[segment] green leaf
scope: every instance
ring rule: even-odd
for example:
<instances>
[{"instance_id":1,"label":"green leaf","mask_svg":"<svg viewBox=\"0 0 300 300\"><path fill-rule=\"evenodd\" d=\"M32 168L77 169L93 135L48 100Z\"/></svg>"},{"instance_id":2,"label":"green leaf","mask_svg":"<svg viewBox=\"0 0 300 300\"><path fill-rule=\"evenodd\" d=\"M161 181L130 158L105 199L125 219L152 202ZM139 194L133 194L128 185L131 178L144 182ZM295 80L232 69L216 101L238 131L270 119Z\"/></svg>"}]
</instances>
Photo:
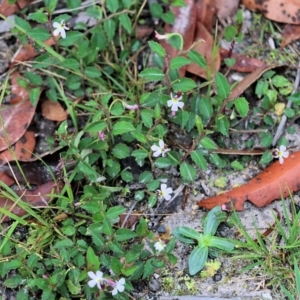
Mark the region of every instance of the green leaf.
<instances>
[{"instance_id":1,"label":"green leaf","mask_svg":"<svg viewBox=\"0 0 300 300\"><path fill-rule=\"evenodd\" d=\"M87 269L89 270L98 271L100 266L100 263L98 255L96 255L93 249L94 248L89 247L87 250L86 255L88 256L86 257L87 263Z\"/></svg>"},{"instance_id":2,"label":"green leaf","mask_svg":"<svg viewBox=\"0 0 300 300\"><path fill-rule=\"evenodd\" d=\"M27 34L32 38L35 40L38 40L43 41L49 39L51 35L50 35L49 31L43 28L39 28L37 27L29 30L27 30Z\"/></svg>"},{"instance_id":3,"label":"green leaf","mask_svg":"<svg viewBox=\"0 0 300 300\"><path fill-rule=\"evenodd\" d=\"M146 143L147 141L147 139L145 135L139 132L135 131L134 131L130 133L132 134L131 135L138 141L142 143Z\"/></svg>"},{"instance_id":4,"label":"green leaf","mask_svg":"<svg viewBox=\"0 0 300 300\"><path fill-rule=\"evenodd\" d=\"M137 237L137 234L131 230L126 228L121 228L117 230L115 234L115 239L118 241L123 241L131 239Z\"/></svg>"},{"instance_id":5,"label":"green leaf","mask_svg":"<svg viewBox=\"0 0 300 300\"><path fill-rule=\"evenodd\" d=\"M208 258L208 247L200 247L198 246L194 248L189 257L188 261L189 271L190 275L194 275L201 270L202 270Z\"/></svg>"},{"instance_id":6,"label":"green leaf","mask_svg":"<svg viewBox=\"0 0 300 300\"><path fill-rule=\"evenodd\" d=\"M147 128L151 128L153 126L153 122L154 112L152 109L144 109L141 111L141 115L142 121Z\"/></svg>"},{"instance_id":7,"label":"green leaf","mask_svg":"<svg viewBox=\"0 0 300 300\"><path fill-rule=\"evenodd\" d=\"M233 250L234 248L234 244L228 241L224 238L214 237L212 237L210 242L210 246L213 247L217 248L221 250L229 252Z\"/></svg>"},{"instance_id":8,"label":"green leaf","mask_svg":"<svg viewBox=\"0 0 300 300\"><path fill-rule=\"evenodd\" d=\"M247 100L243 97L239 97L234 100L234 104L237 111L240 115L242 118L246 117L249 111L249 104Z\"/></svg>"},{"instance_id":9,"label":"green leaf","mask_svg":"<svg viewBox=\"0 0 300 300\"><path fill-rule=\"evenodd\" d=\"M17 26L18 26L27 31L31 29L31 27L29 23L30 22L28 22L17 16L15 16L14 19L15 22Z\"/></svg>"},{"instance_id":10,"label":"green leaf","mask_svg":"<svg viewBox=\"0 0 300 300\"><path fill-rule=\"evenodd\" d=\"M161 57L165 57L166 55L166 51L159 43L152 41L148 41L148 43L152 51L157 54Z\"/></svg>"},{"instance_id":11,"label":"green leaf","mask_svg":"<svg viewBox=\"0 0 300 300\"><path fill-rule=\"evenodd\" d=\"M41 88L39 87L37 87L30 90L30 92L29 97L30 95L30 101L33 106L35 106L37 103L39 99L41 92Z\"/></svg>"},{"instance_id":12,"label":"green leaf","mask_svg":"<svg viewBox=\"0 0 300 300\"><path fill-rule=\"evenodd\" d=\"M157 68L146 68L146 69L142 71L139 75L139 76L147 81L158 81L162 80L165 76L166 75L162 71Z\"/></svg>"},{"instance_id":13,"label":"green leaf","mask_svg":"<svg viewBox=\"0 0 300 300\"><path fill-rule=\"evenodd\" d=\"M125 208L121 206L115 206L110 208L109 208L105 214L108 219L115 219L120 216L120 215L126 211L126 208Z\"/></svg>"},{"instance_id":14,"label":"green leaf","mask_svg":"<svg viewBox=\"0 0 300 300\"><path fill-rule=\"evenodd\" d=\"M267 164L273 160L273 157L271 152L269 151L265 151L262 156L259 162L259 164Z\"/></svg>"},{"instance_id":15,"label":"green leaf","mask_svg":"<svg viewBox=\"0 0 300 300\"><path fill-rule=\"evenodd\" d=\"M283 87L289 86L291 84L287 78L281 75L275 75L272 79L272 84L273 82L274 86L278 88Z\"/></svg>"},{"instance_id":16,"label":"green leaf","mask_svg":"<svg viewBox=\"0 0 300 300\"><path fill-rule=\"evenodd\" d=\"M99 69L95 67L87 67L85 68L84 69L84 73L87 77L92 79L101 77L101 73Z\"/></svg>"},{"instance_id":17,"label":"green leaf","mask_svg":"<svg viewBox=\"0 0 300 300\"><path fill-rule=\"evenodd\" d=\"M284 114L289 118L293 118L295 115L295 113L294 109L286 107L284 110Z\"/></svg>"},{"instance_id":18,"label":"green leaf","mask_svg":"<svg viewBox=\"0 0 300 300\"><path fill-rule=\"evenodd\" d=\"M238 32L236 28L237 27L235 27L231 25L227 26L226 26L224 33L224 36L226 40L226 41L231 42L235 36L236 36Z\"/></svg>"},{"instance_id":19,"label":"green leaf","mask_svg":"<svg viewBox=\"0 0 300 300\"><path fill-rule=\"evenodd\" d=\"M210 161L219 168L222 168L226 166L226 162L220 158L218 154L216 153L210 153L209 158Z\"/></svg>"},{"instance_id":20,"label":"green leaf","mask_svg":"<svg viewBox=\"0 0 300 300\"><path fill-rule=\"evenodd\" d=\"M113 38L115 34L116 27L116 23L115 22L113 19L106 19L103 24L104 30L107 36L108 41L110 42Z\"/></svg>"},{"instance_id":21,"label":"green leaf","mask_svg":"<svg viewBox=\"0 0 300 300\"><path fill-rule=\"evenodd\" d=\"M187 53L188 59L189 57L191 61L199 66L204 69L208 68L207 67L207 64L205 59L201 54L194 50L192 50Z\"/></svg>"},{"instance_id":22,"label":"green leaf","mask_svg":"<svg viewBox=\"0 0 300 300\"><path fill-rule=\"evenodd\" d=\"M186 226L179 226L178 229L179 233L184 236L192 239L197 240L201 237L201 234L195 230Z\"/></svg>"},{"instance_id":23,"label":"green leaf","mask_svg":"<svg viewBox=\"0 0 300 300\"><path fill-rule=\"evenodd\" d=\"M172 85L172 89L175 91L187 92L192 90L193 89L197 87L197 85L194 80L193 80L189 78L184 78L186 77L182 78L178 81L173 84Z\"/></svg>"},{"instance_id":24,"label":"green leaf","mask_svg":"<svg viewBox=\"0 0 300 300\"><path fill-rule=\"evenodd\" d=\"M151 195L148 199L148 207L151 208L155 206L157 202L157 196L153 195Z\"/></svg>"},{"instance_id":25,"label":"green leaf","mask_svg":"<svg viewBox=\"0 0 300 300\"><path fill-rule=\"evenodd\" d=\"M136 157L134 158L141 160L139 159L143 159L147 157L148 157L148 152L146 150L142 149L138 149L133 151L132 150L131 156Z\"/></svg>"},{"instance_id":26,"label":"green leaf","mask_svg":"<svg viewBox=\"0 0 300 300\"><path fill-rule=\"evenodd\" d=\"M211 139L208 137L207 136L203 137L200 141L200 145L206 149L218 149L218 147L216 143Z\"/></svg>"},{"instance_id":27,"label":"green leaf","mask_svg":"<svg viewBox=\"0 0 300 300\"><path fill-rule=\"evenodd\" d=\"M110 177L114 178L115 177L119 174L121 170L121 166L120 166L119 162L116 161L112 159L109 159L106 161L107 165L106 170Z\"/></svg>"},{"instance_id":28,"label":"green leaf","mask_svg":"<svg viewBox=\"0 0 300 300\"><path fill-rule=\"evenodd\" d=\"M126 144L120 143L118 144L116 144L112 150L112 154L117 158L119 159L123 159L129 156L130 154L130 149Z\"/></svg>"},{"instance_id":29,"label":"green leaf","mask_svg":"<svg viewBox=\"0 0 300 300\"><path fill-rule=\"evenodd\" d=\"M232 162L231 163L231 167L236 170L244 170L244 166L238 161L236 160Z\"/></svg>"},{"instance_id":30,"label":"green leaf","mask_svg":"<svg viewBox=\"0 0 300 300\"><path fill-rule=\"evenodd\" d=\"M165 157L161 157L157 158L154 164L159 168L167 168L178 164L174 162L174 161L169 158Z\"/></svg>"},{"instance_id":31,"label":"green leaf","mask_svg":"<svg viewBox=\"0 0 300 300\"><path fill-rule=\"evenodd\" d=\"M202 154L199 150L195 150L191 152L191 157L192 159L199 168L205 171L206 169L207 171L207 164L206 160Z\"/></svg>"},{"instance_id":32,"label":"green leaf","mask_svg":"<svg viewBox=\"0 0 300 300\"><path fill-rule=\"evenodd\" d=\"M180 56L176 57L172 59L171 60L170 65L170 69L178 69L182 67L183 66L187 65L191 63L191 60L185 57L181 57Z\"/></svg>"},{"instance_id":33,"label":"green leaf","mask_svg":"<svg viewBox=\"0 0 300 300\"><path fill-rule=\"evenodd\" d=\"M151 172L149 171L145 171L141 174L140 174L139 178L139 182L142 183L147 183L153 180L153 176Z\"/></svg>"},{"instance_id":34,"label":"green leaf","mask_svg":"<svg viewBox=\"0 0 300 300\"><path fill-rule=\"evenodd\" d=\"M297 92L293 94L288 97L288 101L289 100L298 105L300 105L300 92Z\"/></svg>"},{"instance_id":35,"label":"green leaf","mask_svg":"<svg viewBox=\"0 0 300 300\"><path fill-rule=\"evenodd\" d=\"M154 191L158 189L160 185L160 181L158 180L153 180L149 182L148 182L146 186L149 191Z\"/></svg>"},{"instance_id":36,"label":"green leaf","mask_svg":"<svg viewBox=\"0 0 300 300\"><path fill-rule=\"evenodd\" d=\"M124 170L121 172L121 176L122 180L129 183L129 182L133 182L134 180L133 174L130 172L126 170Z\"/></svg>"},{"instance_id":37,"label":"green leaf","mask_svg":"<svg viewBox=\"0 0 300 300\"><path fill-rule=\"evenodd\" d=\"M121 14L119 17L119 19L121 24L127 32L129 34L130 34L132 30L131 21L127 14Z\"/></svg>"},{"instance_id":38,"label":"green leaf","mask_svg":"<svg viewBox=\"0 0 300 300\"><path fill-rule=\"evenodd\" d=\"M227 217L226 213L221 210L220 206L216 206L211 210L209 212L206 217L205 216L203 227L204 225L204 235L215 235L216 231L222 221L223 223L227 218Z\"/></svg>"},{"instance_id":39,"label":"green leaf","mask_svg":"<svg viewBox=\"0 0 300 300\"><path fill-rule=\"evenodd\" d=\"M108 9L111 13L115 13L118 10L119 6L119 0L108 0L110 1L106 1L106 4Z\"/></svg>"},{"instance_id":40,"label":"green leaf","mask_svg":"<svg viewBox=\"0 0 300 300\"><path fill-rule=\"evenodd\" d=\"M216 86L218 97L219 95L222 99L226 99L228 96L230 92L230 87L227 80L225 76L219 72L218 73L217 71L215 80L216 82Z\"/></svg>"},{"instance_id":41,"label":"green leaf","mask_svg":"<svg viewBox=\"0 0 300 300\"><path fill-rule=\"evenodd\" d=\"M138 201L142 201L144 199L145 195L144 191L136 191L134 195L134 200Z\"/></svg>"},{"instance_id":42,"label":"green leaf","mask_svg":"<svg viewBox=\"0 0 300 300\"><path fill-rule=\"evenodd\" d=\"M213 113L213 108L210 100L205 97L203 98L201 98L199 102L198 100L199 109L199 113L201 117L202 118L204 123L207 123L211 117Z\"/></svg>"},{"instance_id":43,"label":"green leaf","mask_svg":"<svg viewBox=\"0 0 300 300\"><path fill-rule=\"evenodd\" d=\"M82 38L84 34L78 31L73 30L69 32L67 32L66 37L65 39L61 39L59 40L59 44L60 46L64 46L68 47L69 46L73 46L74 44L78 44L78 40Z\"/></svg>"},{"instance_id":44,"label":"green leaf","mask_svg":"<svg viewBox=\"0 0 300 300\"><path fill-rule=\"evenodd\" d=\"M229 132L230 123L227 118L227 117L223 115L219 115L216 119L216 128L219 132L228 137L229 135L228 130Z\"/></svg>"},{"instance_id":45,"label":"green leaf","mask_svg":"<svg viewBox=\"0 0 300 300\"><path fill-rule=\"evenodd\" d=\"M191 165L185 162L183 162L180 166L180 173L182 177L188 181L194 181L196 177L196 173L195 168Z\"/></svg>"},{"instance_id":46,"label":"green leaf","mask_svg":"<svg viewBox=\"0 0 300 300\"><path fill-rule=\"evenodd\" d=\"M36 11L38 12L30 13L29 12L28 19L36 21L40 23L46 23L48 20L48 16L41 11Z\"/></svg>"},{"instance_id":47,"label":"green leaf","mask_svg":"<svg viewBox=\"0 0 300 300\"><path fill-rule=\"evenodd\" d=\"M120 135L124 133L130 132L131 131L135 131L135 130L134 126L130 123L126 121L119 121L113 125L112 130L113 135Z\"/></svg>"},{"instance_id":48,"label":"green leaf","mask_svg":"<svg viewBox=\"0 0 300 300\"><path fill-rule=\"evenodd\" d=\"M57 5L57 2L59 1L55 0L45 0L45 4L48 11L52 14L55 9Z\"/></svg>"}]
</instances>

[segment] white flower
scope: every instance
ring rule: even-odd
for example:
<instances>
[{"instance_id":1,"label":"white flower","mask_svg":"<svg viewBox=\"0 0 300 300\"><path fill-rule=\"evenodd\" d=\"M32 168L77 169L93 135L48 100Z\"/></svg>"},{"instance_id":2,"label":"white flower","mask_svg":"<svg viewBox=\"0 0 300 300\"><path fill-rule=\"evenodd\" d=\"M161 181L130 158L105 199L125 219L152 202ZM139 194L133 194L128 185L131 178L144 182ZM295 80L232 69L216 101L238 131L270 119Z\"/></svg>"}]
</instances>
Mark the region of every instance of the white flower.
<instances>
[{"instance_id":1,"label":"white flower","mask_svg":"<svg viewBox=\"0 0 300 300\"><path fill-rule=\"evenodd\" d=\"M154 249L155 247L156 251L160 252L163 251L166 246L160 239L159 241L154 244Z\"/></svg>"},{"instance_id":2,"label":"white flower","mask_svg":"<svg viewBox=\"0 0 300 300\"><path fill-rule=\"evenodd\" d=\"M165 145L163 140L159 140L159 146L155 145L153 145L152 144L151 149L154 153L153 154L154 157L158 157L160 155L165 156L166 152L170 151L170 149L165 148Z\"/></svg>"},{"instance_id":3,"label":"white flower","mask_svg":"<svg viewBox=\"0 0 300 300\"><path fill-rule=\"evenodd\" d=\"M53 23L53 27L56 28L53 32L54 37L55 36L58 36L60 34L62 38L66 38L66 34L65 30L69 30L69 28L65 25L65 21L63 20L62 19L61 23L55 22Z\"/></svg>"},{"instance_id":4,"label":"white flower","mask_svg":"<svg viewBox=\"0 0 300 300\"><path fill-rule=\"evenodd\" d=\"M171 107L171 111L173 112L177 112L178 111L178 107L182 109L184 105L184 103L179 101L182 99L182 93L179 92L174 95L173 94L172 92L170 95L171 99L167 101L168 108L169 107Z\"/></svg>"},{"instance_id":5,"label":"white flower","mask_svg":"<svg viewBox=\"0 0 300 300\"><path fill-rule=\"evenodd\" d=\"M99 271L98 271L95 273L90 271L89 273L88 271L88 275L92 280L91 279L88 283L89 287L93 288L96 284L100 290L102 289L101 284L102 284L106 281L105 280L103 277L103 272Z\"/></svg>"},{"instance_id":6,"label":"white flower","mask_svg":"<svg viewBox=\"0 0 300 300\"><path fill-rule=\"evenodd\" d=\"M125 280L126 279L122 278L120 280L115 283L115 286L113 290L112 291L112 295L114 296L119 292L123 292L125 288L124 286L125 284Z\"/></svg>"},{"instance_id":7,"label":"white flower","mask_svg":"<svg viewBox=\"0 0 300 300\"><path fill-rule=\"evenodd\" d=\"M284 158L287 158L289 155L289 151L286 151L286 146L282 145L278 148L274 149L273 153L273 157L275 158L279 158L279 161L281 165L284 161Z\"/></svg>"},{"instance_id":8,"label":"white flower","mask_svg":"<svg viewBox=\"0 0 300 300\"><path fill-rule=\"evenodd\" d=\"M168 185L165 184L161 184L161 189L158 191L160 196L166 200L169 201L171 199L171 195L173 192L172 188L166 186Z\"/></svg>"}]
</instances>

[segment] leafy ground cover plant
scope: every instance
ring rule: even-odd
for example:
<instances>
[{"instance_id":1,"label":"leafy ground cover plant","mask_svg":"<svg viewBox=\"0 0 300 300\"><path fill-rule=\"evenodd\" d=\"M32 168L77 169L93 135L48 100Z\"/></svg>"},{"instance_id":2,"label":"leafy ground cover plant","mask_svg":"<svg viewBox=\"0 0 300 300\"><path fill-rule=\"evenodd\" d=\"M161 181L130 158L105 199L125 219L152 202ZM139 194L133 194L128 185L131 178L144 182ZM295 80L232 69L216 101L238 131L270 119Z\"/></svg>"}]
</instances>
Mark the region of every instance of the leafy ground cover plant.
<instances>
[{"instance_id":1,"label":"leafy ground cover plant","mask_svg":"<svg viewBox=\"0 0 300 300\"><path fill-rule=\"evenodd\" d=\"M291 214L286 202L282 201L282 205L284 209L284 214L282 217L276 212L273 213L275 222L272 228L272 233L268 236L263 236L256 227L255 239L251 237L242 224L236 212L233 212L231 220L241 233L245 241L237 241L235 250L234 259L242 259L250 262L250 265L246 266L242 271L257 268L257 271L262 273L266 278L267 282L266 286L271 286L275 294L280 297L287 296L287 297L299 295L299 273L298 264L300 252L299 251L299 221L300 215L299 211L296 207L293 200L291 204Z\"/></svg>"},{"instance_id":2,"label":"leafy ground cover plant","mask_svg":"<svg viewBox=\"0 0 300 300\"><path fill-rule=\"evenodd\" d=\"M42 211L31 210L21 201L32 221L27 221L4 210L0 210L14 220L8 228L2 228L5 235L1 240L0 251L1 255L0 274L6 287L18 289L17 299L39 298L44 299L69 298L102 299L129 299L136 280L146 279L158 269L164 268L167 263L176 263L176 258L172 253L176 242L172 238L167 244L156 239L148 228L146 218L140 218L136 229L125 228L122 216L129 209L126 205L126 199L134 199L134 206L145 202L150 209L165 201L171 201L176 186L169 179L168 170L178 170L182 187L192 185L200 171L207 171L209 162L220 170L243 169L249 160L248 156L232 160L218 152L227 147L231 129L243 130L241 123L246 122L249 130L257 130L259 143L266 151L260 163L270 162L275 157L284 158L282 147L272 156L270 130L276 124L275 111L278 117L284 114L291 119L298 112L300 103L296 95L290 96L295 105L293 109L283 109L278 100L278 94L291 95L291 84L285 77L276 75L273 71L267 72L258 84L255 92L261 103L253 108L245 97L231 97L232 86L221 72L213 74L205 58L192 48L185 50L182 36L178 34L163 34L162 28L157 28L156 39L165 40L180 52L175 58L170 59L165 50L154 38L147 43L151 51L151 61L141 65L139 73L136 62L145 47L133 34L138 23L145 22L143 12L146 2L109 0L98 5L92 4L83 10L95 25L89 28L86 22L72 22L82 1L67 1L66 11L62 14L57 13L59 1L44 1L44 6L36 11L23 11L15 19L13 33L23 45L32 46L36 56L24 72L24 77L18 79L18 83L28 90L31 103L36 105L42 93L52 102L59 103L69 117L58 125L54 134L48 137L48 150L58 146L60 155L58 180L64 183L61 194ZM214 236L219 223L224 219L224 213L217 208L210 212L204 222L204 234L182 226L173 233L180 240L196 245L190 257L190 273L195 274L203 268L212 247L231 252L234 243ZM172 25L175 17L163 0L163 5L156 3L149 5L149 14ZM200 85L192 78L179 76L180 68L193 63L203 68L207 78ZM243 21L239 12L235 28L229 28L226 32L227 41L240 41L242 37L239 28ZM3 194L16 202L20 199L11 189L5 187ZM251 151L255 140L250 137L245 144L247 150ZM279 145L287 145L287 139L281 138ZM233 149L238 148L237 143L229 141ZM182 5L184 1L173 1L173 5ZM121 207L118 199L124 199ZM226 62L229 67L233 60ZM134 188L134 184L139 184L139 188Z\"/></svg>"},{"instance_id":3,"label":"leafy ground cover plant","mask_svg":"<svg viewBox=\"0 0 300 300\"><path fill-rule=\"evenodd\" d=\"M225 221L227 217L225 212L220 209L222 208L218 206L209 211L203 222L203 233L200 233L195 230L185 226L180 226L174 229L173 233L176 238L182 242L192 245L196 243L196 245L192 251L189 257L188 263L189 271L190 275L194 275L202 270L208 259L209 252L212 255L212 249L217 249L222 250L226 252L231 252L234 248L234 243L224 238L214 236L221 222Z\"/></svg>"}]
</instances>

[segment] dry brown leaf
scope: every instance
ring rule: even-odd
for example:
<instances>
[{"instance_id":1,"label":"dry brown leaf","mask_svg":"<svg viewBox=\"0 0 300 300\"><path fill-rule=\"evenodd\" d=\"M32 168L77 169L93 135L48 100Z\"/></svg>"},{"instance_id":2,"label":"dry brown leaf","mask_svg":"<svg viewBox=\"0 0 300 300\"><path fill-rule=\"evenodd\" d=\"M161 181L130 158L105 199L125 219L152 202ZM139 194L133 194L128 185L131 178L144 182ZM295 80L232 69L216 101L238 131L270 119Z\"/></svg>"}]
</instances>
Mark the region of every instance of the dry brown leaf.
<instances>
[{"instance_id":1,"label":"dry brown leaf","mask_svg":"<svg viewBox=\"0 0 300 300\"><path fill-rule=\"evenodd\" d=\"M4 171L0 171L0 181L4 183L8 186L10 186L15 183L14 179L7 175Z\"/></svg>"},{"instance_id":2,"label":"dry brown leaf","mask_svg":"<svg viewBox=\"0 0 300 300\"><path fill-rule=\"evenodd\" d=\"M266 64L262 61L256 58L250 58L245 55L240 55L235 53L231 53L231 58L235 58L235 64L229 69L234 70L240 72L252 72L258 69L258 68L262 68L266 66ZM222 60L227 58L228 56L229 51L225 49L221 48L220 51L221 56Z\"/></svg>"},{"instance_id":3,"label":"dry brown leaf","mask_svg":"<svg viewBox=\"0 0 300 300\"><path fill-rule=\"evenodd\" d=\"M228 98L228 102L229 101L233 100L238 97L250 86L259 78L263 75L262 74L269 70L280 66L272 65L274 66L268 66L261 68L256 69L255 71L244 77L244 79L242 80L232 89Z\"/></svg>"},{"instance_id":4,"label":"dry brown leaf","mask_svg":"<svg viewBox=\"0 0 300 300\"><path fill-rule=\"evenodd\" d=\"M282 32L282 39L280 47L283 48L288 45L288 44L297 40L300 39L300 26L298 25L296 25L286 24Z\"/></svg>"},{"instance_id":5,"label":"dry brown leaf","mask_svg":"<svg viewBox=\"0 0 300 300\"><path fill-rule=\"evenodd\" d=\"M62 121L66 120L68 116L68 112L65 110L64 109L59 102L54 102L50 100L47 100L42 103L42 115L47 119L54 121Z\"/></svg>"},{"instance_id":6,"label":"dry brown leaf","mask_svg":"<svg viewBox=\"0 0 300 300\"><path fill-rule=\"evenodd\" d=\"M1 14L6 17L11 15L15 13L17 11L22 9L34 1L32 0L17 0L15 4L11 4L7 3L10 1L6 0L2 0L1 2L0 0L0 14Z\"/></svg>"},{"instance_id":7,"label":"dry brown leaf","mask_svg":"<svg viewBox=\"0 0 300 300\"><path fill-rule=\"evenodd\" d=\"M244 210L244 202L248 200L258 207L263 207L269 204L273 201L284 197L288 197L291 193L299 190L300 186L300 174L299 170L300 166L300 151L293 153L281 164L277 161L268 167L252 179L246 184L226 192L210 198L199 201L198 205L205 208L210 209L216 206L225 204L229 209L231 204L233 204L236 210Z\"/></svg>"},{"instance_id":8,"label":"dry brown leaf","mask_svg":"<svg viewBox=\"0 0 300 300\"><path fill-rule=\"evenodd\" d=\"M238 8L239 2L239 0L215 0L215 4L218 11L217 10L217 15L219 19L225 19L234 15L236 12Z\"/></svg>"},{"instance_id":9,"label":"dry brown leaf","mask_svg":"<svg viewBox=\"0 0 300 300\"><path fill-rule=\"evenodd\" d=\"M25 45L19 50L21 51L16 52L9 67L12 68L17 64L20 62L27 61L31 59L40 54L33 45L29 44ZM46 45L51 46L55 44L56 42L56 41L53 37L50 38L44 42Z\"/></svg>"},{"instance_id":10,"label":"dry brown leaf","mask_svg":"<svg viewBox=\"0 0 300 300\"><path fill-rule=\"evenodd\" d=\"M7 149L4 151L0 153L0 165L4 165L8 162L15 160L22 161L26 161L26 160L31 158L33 152L36 144L35 133L31 131L27 131L24 135L24 136L20 138L20 140L16 142L17 143L10 148L12 149Z\"/></svg>"},{"instance_id":11,"label":"dry brown leaf","mask_svg":"<svg viewBox=\"0 0 300 300\"><path fill-rule=\"evenodd\" d=\"M21 198L25 202L34 207L47 207L50 200L53 198L52 193L57 194L61 191L62 187L63 187L61 183L57 183L52 181L37 187L33 190L21 190L16 192ZM11 200L4 197L0 197L0 207L4 208L15 214L15 215L22 216L27 212L20 207ZM8 221L10 219L8 217L4 217L1 221L4 222Z\"/></svg>"},{"instance_id":12,"label":"dry brown leaf","mask_svg":"<svg viewBox=\"0 0 300 300\"><path fill-rule=\"evenodd\" d=\"M194 0L185 0L186 7L173 7L172 10L175 16L175 21L173 25L166 24L164 28L165 33L178 33L182 35L184 40L184 50L188 50L194 42L194 36L196 25L197 12L195 6ZM178 55L179 51L175 49L169 44L165 41L161 39L160 43L166 50L167 55L170 60ZM179 72L180 76L185 76L186 68L185 66L180 68Z\"/></svg>"},{"instance_id":13,"label":"dry brown leaf","mask_svg":"<svg viewBox=\"0 0 300 300\"><path fill-rule=\"evenodd\" d=\"M195 41L199 41L193 49L201 54L206 60L208 67L208 71L202 68L195 64L191 64L187 66L187 71L191 73L199 76L205 78L211 78L220 67L220 60L221 62L219 51L216 51L214 54L213 47L214 42L212 36L207 30L202 23L198 21L197 24L197 28L196 37ZM204 42L200 41L202 39Z\"/></svg>"},{"instance_id":14,"label":"dry brown leaf","mask_svg":"<svg viewBox=\"0 0 300 300\"><path fill-rule=\"evenodd\" d=\"M259 11L267 18L274 21L291 24L300 24L300 0L243 0L243 5L250 10L255 11Z\"/></svg>"},{"instance_id":15,"label":"dry brown leaf","mask_svg":"<svg viewBox=\"0 0 300 300\"><path fill-rule=\"evenodd\" d=\"M23 136L27 129L30 124L35 112L36 107L31 104L29 100L25 100L14 105L1 105L0 116L1 123L0 132L0 151L4 150L15 143Z\"/></svg>"}]
</instances>

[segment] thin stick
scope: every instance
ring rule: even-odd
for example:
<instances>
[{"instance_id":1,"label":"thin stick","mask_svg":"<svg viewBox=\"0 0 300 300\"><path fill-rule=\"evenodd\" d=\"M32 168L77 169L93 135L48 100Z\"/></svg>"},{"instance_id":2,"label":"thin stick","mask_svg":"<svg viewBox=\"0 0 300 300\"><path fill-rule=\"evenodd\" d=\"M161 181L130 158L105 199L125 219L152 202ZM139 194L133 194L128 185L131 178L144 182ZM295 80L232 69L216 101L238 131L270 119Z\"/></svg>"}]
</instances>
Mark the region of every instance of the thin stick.
<instances>
[{"instance_id":1,"label":"thin stick","mask_svg":"<svg viewBox=\"0 0 300 300\"><path fill-rule=\"evenodd\" d=\"M272 142L273 147L274 146L278 143L277 142L283 133L284 128L287 121L287 117L288 116L284 115L283 116L278 127ZM294 88L292 94L293 94L297 91L300 81L300 64L299 62L298 66L296 78L294 84ZM290 108L292 105L292 101L289 100L286 106L288 108Z\"/></svg>"}]
</instances>

